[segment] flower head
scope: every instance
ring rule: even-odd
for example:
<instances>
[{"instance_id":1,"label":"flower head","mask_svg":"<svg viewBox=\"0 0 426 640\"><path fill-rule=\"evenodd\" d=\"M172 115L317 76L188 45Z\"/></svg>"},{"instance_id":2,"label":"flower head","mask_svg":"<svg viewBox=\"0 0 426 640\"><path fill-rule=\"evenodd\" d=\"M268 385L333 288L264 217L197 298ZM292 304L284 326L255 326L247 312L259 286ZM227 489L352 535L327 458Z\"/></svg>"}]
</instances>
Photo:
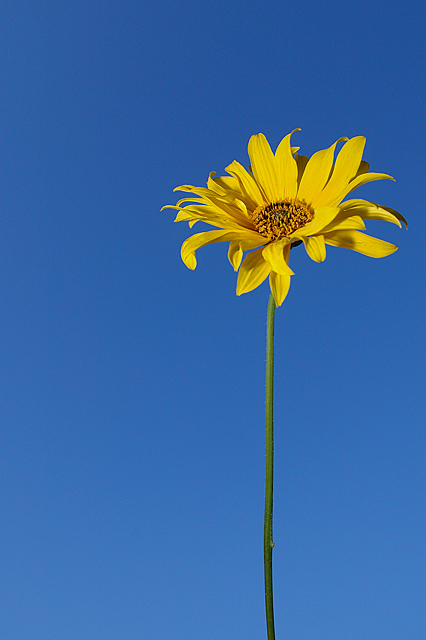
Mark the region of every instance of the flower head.
<instances>
[{"instance_id":1,"label":"flower head","mask_svg":"<svg viewBox=\"0 0 426 640\"><path fill-rule=\"evenodd\" d=\"M362 160L365 137L341 138L329 148L317 152L310 158L298 154L298 147L291 147L290 140L293 132L282 139L274 155L264 134L252 135L248 147L251 164L248 171L236 160L226 167L229 176L215 177L214 171L210 174L206 188L183 185L174 190L192 193L194 197L180 199L177 204L164 207L179 210L175 221L188 221L191 228L197 221L206 222L217 229L192 235L183 243L181 251L182 259L188 268L196 269L195 251L206 244L218 242L230 242L228 256L234 270L238 272L237 295L253 290L269 276L271 289L277 306L281 305L287 294L293 272L288 265L291 246L303 242L309 257L316 262L322 262L326 256L326 245L348 248L368 256L379 258L393 253L397 247L391 243L366 235L364 220L385 220L401 226L401 221L407 224L403 216L393 209L360 199L342 201L351 191L368 182L392 177L385 174L368 172L369 164ZM333 164L336 146L340 141L344 143ZM249 251L243 259L244 251Z\"/></svg>"}]
</instances>

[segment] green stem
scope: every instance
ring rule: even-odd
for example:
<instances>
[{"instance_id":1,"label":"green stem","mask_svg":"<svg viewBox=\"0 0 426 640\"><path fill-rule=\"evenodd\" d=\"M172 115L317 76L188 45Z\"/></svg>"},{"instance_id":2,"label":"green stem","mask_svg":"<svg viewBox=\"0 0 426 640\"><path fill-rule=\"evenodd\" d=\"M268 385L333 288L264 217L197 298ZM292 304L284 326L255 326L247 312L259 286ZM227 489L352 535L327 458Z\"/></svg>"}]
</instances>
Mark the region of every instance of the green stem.
<instances>
[{"instance_id":1,"label":"green stem","mask_svg":"<svg viewBox=\"0 0 426 640\"><path fill-rule=\"evenodd\" d=\"M267 635L268 640L275 640L273 600L272 565L272 551L274 547L272 529L273 513L273 402L274 360L274 327L275 305L274 299L271 292L268 306L267 319L267 347L266 370L266 464L265 497L264 542L265 601L266 607Z\"/></svg>"}]
</instances>

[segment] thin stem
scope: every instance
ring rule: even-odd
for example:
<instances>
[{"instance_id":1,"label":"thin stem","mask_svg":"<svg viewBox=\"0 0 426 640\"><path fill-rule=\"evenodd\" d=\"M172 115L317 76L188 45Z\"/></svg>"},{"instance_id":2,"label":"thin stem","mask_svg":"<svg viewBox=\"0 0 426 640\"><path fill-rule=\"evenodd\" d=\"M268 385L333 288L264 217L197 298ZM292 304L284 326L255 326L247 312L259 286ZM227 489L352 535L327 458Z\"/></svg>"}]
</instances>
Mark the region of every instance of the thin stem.
<instances>
[{"instance_id":1,"label":"thin stem","mask_svg":"<svg viewBox=\"0 0 426 640\"><path fill-rule=\"evenodd\" d=\"M264 542L265 599L266 608L267 636L268 640L275 640L273 600L272 564L273 536L273 442L273 393L274 371L274 328L275 302L271 292L268 306L267 319L267 346L266 369L266 464L265 497Z\"/></svg>"}]
</instances>

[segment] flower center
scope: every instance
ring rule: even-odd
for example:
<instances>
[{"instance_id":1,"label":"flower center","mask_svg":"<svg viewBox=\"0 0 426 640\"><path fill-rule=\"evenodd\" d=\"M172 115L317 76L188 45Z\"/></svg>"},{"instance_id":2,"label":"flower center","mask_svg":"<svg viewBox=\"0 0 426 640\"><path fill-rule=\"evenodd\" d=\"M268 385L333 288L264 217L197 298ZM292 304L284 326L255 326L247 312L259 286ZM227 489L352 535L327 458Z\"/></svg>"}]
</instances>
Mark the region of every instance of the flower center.
<instances>
[{"instance_id":1,"label":"flower center","mask_svg":"<svg viewBox=\"0 0 426 640\"><path fill-rule=\"evenodd\" d=\"M251 215L252 220L258 232L271 240L277 240L283 237L289 236L298 229L304 226L313 220L314 216L314 211L306 204L294 199L284 199L281 201L259 206L255 210Z\"/></svg>"}]
</instances>

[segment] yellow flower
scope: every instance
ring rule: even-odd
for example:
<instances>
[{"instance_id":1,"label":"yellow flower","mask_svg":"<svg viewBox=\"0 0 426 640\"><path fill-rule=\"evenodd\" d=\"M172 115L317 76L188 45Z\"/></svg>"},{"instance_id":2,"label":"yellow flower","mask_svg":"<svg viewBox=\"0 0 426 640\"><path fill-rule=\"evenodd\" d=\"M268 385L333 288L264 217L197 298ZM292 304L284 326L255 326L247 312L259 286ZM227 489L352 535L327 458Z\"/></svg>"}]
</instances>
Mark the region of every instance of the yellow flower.
<instances>
[{"instance_id":1,"label":"yellow flower","mask_svg":"<svg viewBox=\"0 0 426 640\"><path fill-rule=\"evenodd\" d=\"M366 139L361 136L340 139L327 149L316 152L311 158L298 154L298 147L291 147L289 134L282 140L274 155L265 136L260 134L251 136L248 147L251 164L248 171L237 161L232 162L226 169L230 176L215 177L215 171L210 174L206 188L183 185L174 190L192 193L197 197L183 198L177 204L164 207L179 210L175 221L188 221L191 228L198 219L219 229L193 235L183 243L181 251L182 259L188 268L196 269L195 251L205 244L230 241L228 256L235 271L239 271L237 285L237 295L253 290L269 276L271 289L277 306L281 305L287 294L293 272L288 265L291 246L303 242L308 255L318 263L326 258L326 244L350 249L375 258L387 256L397 249L394 244L361 233L365 228L364 220L385 220L401 226L400 220L407 225L403 216L394 210L360 199L342 201L348 193L367 182L392 177L385 174L368 172L369 164L361 159ZM333 163L335 147L340 142L345 142ZM243 251L251 250L243 259Z\"/></svg>"}]
</instances>

